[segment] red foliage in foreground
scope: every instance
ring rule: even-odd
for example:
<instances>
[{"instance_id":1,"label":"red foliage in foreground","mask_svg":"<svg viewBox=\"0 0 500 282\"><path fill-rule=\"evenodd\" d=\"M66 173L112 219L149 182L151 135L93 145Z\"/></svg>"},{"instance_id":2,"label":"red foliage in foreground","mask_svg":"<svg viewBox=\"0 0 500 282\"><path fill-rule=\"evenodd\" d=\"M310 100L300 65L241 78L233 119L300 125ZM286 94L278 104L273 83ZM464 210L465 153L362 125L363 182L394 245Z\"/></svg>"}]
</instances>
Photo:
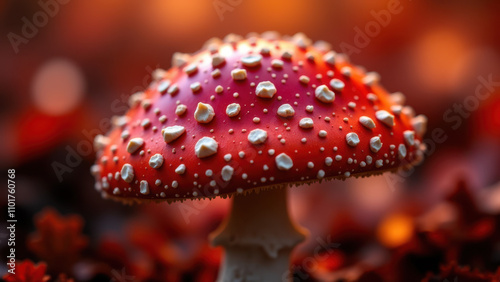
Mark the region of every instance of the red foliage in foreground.
<instances>
[{"instance_id":1,"label":"red foliage in foreground","mask_svg":"<svg viewBox=\"0 0 500 282\"><path fill-rule=\"evenodd\" d=\"M52 272L61 273L59 272L70 273L73 265L78 259L82 250L87 247L88 243L86 236L82 235L83 219L78 215L61 216L58 212L51 208L47 208L35 216L35 223L37 231L28 238L27 245L28 249L37 255L37 257L47 262Z\"/></svg>"},{"instance_id":2,"label":"red foliage in foreground","mask_svg":"<svg viewBox=\"0 0 500 282\"><path fill-rule=\"evenodd\" d=\"M440 267L441 272L437 275L432 274L428 274L421 282L437 282L446 281L453 282L457 281L464 282L496 282L500 281L500 269L497 274L489 273L481 273L477 270L471 270L470 267L462 267L458 266L456 262L452 262L446 265Z\"/></svg>"},{"instance_id":3,"label":"red foliage in foreground","mask_svg":"<svg viewBox=\"0 0 500 282\"><path fill-rule=\"evenodd\" d=\"M50 278L50 276L46 275L47 264L43 263L39 263L35 265L31 260L25 260L16 264L15 274L8 273L2 277L7 282L37 282L48 281Z\"/></svg>"}]
</instances>

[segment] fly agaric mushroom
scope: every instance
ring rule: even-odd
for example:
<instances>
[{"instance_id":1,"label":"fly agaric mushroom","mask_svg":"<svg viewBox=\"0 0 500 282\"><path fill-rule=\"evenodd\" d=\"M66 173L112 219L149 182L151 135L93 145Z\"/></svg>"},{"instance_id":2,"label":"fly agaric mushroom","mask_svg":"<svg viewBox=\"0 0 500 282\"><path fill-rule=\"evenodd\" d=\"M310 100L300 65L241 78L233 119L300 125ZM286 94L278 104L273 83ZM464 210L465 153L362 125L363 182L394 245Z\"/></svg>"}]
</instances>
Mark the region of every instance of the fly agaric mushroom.
<instances>
[{"instance_id":1,"label":"fly agaric mushroom","mask_svg":"<svg viewBox=\"0 0 500 282\"><path fill-rule=\"evenodd\" d=\"M175 53L172 68L167 71L159 70L153 73L154 80L148 88L130 97L130 110L123 116L113 118L114 128L105 136L96 136L95 146L98 151L97 162L91 169L97 180L96 188L103 196L125 202L172 201L234 196L230 217L212 237L212 244L224 246L226 254L220 275L222 281L251 278L257 281L279 281L287 273L290 252L304 237L304 233L288 218L285 187L329 179L366 176L408 167L422 159L424 147L421 141L426 121L424 116L415 117L412 108L403 105L404 97L400 92L391 94L379 85L379 74L366 72L348 62L345 55L333 52L325 42L314 44L301 33L291 37L281 37L272 32L260 36L253 34L246 39L230 34L223 40L211 39L201 51L191 55Z\"/></svg>"}]
</instances>

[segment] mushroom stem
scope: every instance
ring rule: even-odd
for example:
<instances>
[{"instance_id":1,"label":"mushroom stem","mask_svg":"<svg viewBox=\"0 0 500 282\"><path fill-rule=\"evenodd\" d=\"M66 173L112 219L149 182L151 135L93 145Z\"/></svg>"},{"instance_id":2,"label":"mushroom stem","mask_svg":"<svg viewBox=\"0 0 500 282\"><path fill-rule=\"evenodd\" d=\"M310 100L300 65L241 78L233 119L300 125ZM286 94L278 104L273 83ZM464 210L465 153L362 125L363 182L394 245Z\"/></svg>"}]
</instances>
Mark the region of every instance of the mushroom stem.
<instances>
[{"instance_id":1,"label":"mushroom stem","mask_svg":"<svg viewBox=\"0 0 500 282\"><path fill-rule=\"evenodd\" d=\"M225 257L220 269L218 281L290 281L289 257L293 248L304 239L307 232L293 223L288 214L286 201L287 189L283 188L244 195L238 195L234 197L231 213L224 223L211 235L212 245L225 247Z\"/></svg>"}]
</instances>

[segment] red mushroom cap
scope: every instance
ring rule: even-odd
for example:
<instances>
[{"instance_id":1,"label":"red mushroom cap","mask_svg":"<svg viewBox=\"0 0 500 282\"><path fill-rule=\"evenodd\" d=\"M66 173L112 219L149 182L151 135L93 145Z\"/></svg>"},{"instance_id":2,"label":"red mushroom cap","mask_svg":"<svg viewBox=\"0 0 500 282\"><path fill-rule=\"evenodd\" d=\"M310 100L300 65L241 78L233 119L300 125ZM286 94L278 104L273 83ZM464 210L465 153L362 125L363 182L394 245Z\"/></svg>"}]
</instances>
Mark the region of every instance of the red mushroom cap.
<instances>
[{"instance_id":1,"label":"red mushroom cap","mask_svg":"<svg viewBox=\"0 0 500 282\"><path fill-rule=\"evenodd\" d=\"M409 166L421 159L424 147L420 140L425 131L426 118L422 116L415 117L412 108L403 105L405 98L401 93L390 94L379 85L379 74L365 73L361 68L353 66L344 55L332 52L325 43L312 45L304 35L298 34L290 38L280 38L272 33L266 33L259 37L253 35L247 39L229 35L223 41L211 39L200 52L191 55L175 53L171 70L154 72L155 81L144 91L130 96L130 110L123 116L114 118L114 127L107 136L97 136L95 142L98 158L92 170L97 179L96 188L105 196L126 201L133 200L178 200L229 195L257 188L316 181L323 179L370 175Z\"/></svg>"}]
</instances>

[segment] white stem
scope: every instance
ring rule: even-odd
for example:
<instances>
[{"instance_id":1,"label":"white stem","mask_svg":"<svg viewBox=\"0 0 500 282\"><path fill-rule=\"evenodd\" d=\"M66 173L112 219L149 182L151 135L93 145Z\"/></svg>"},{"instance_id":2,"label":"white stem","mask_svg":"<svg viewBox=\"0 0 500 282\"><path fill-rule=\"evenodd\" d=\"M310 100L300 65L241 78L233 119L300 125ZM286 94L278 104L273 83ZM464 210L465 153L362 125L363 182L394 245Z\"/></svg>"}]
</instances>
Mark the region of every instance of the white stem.
<instances>
[{"instance_id":1,"label":"white stem","mask_svg":"<svg viewBox=\"0 0 500 282\"><path fill-rule=\"evenodd\" d=\"M234 197L231 213L225 222L211 236L213 245L225 247L225 257L220 269L218 281L273 281L286 281L290 280L289 269L289 256L293 248L305 238L305 232L299 227L293 224L288 215L286 200L286 187L247 195L238 195Z\"/></svg>"}]
</instances>

